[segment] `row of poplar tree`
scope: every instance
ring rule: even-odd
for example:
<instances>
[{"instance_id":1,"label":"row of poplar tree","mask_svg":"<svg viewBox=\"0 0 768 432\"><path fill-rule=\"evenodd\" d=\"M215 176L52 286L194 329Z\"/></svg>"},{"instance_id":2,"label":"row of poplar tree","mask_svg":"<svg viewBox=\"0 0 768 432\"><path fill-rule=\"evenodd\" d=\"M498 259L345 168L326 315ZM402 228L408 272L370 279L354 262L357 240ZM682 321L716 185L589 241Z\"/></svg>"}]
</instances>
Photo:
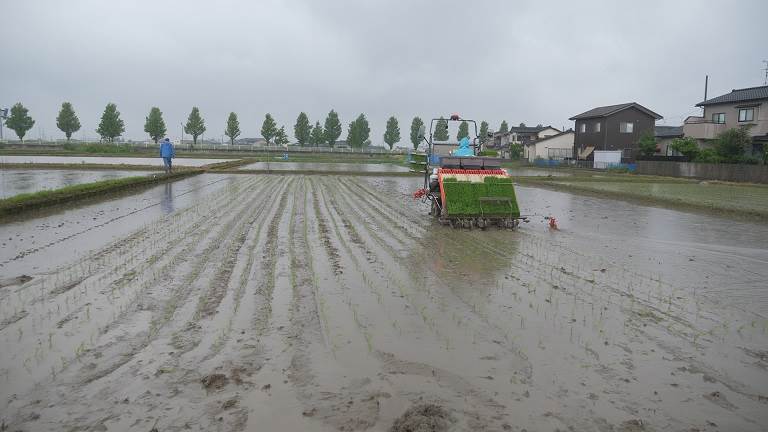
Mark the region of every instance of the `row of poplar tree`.
<instances>
[{"instance_id":1,"label":"row of poplar tree","mask_svg":"<svg viewBox=\"0 0 768 432\"><path fill-rule=\"evenodd\" d=\"M294 136L299 146L334 146L342 133L341 122L337 113L332 109L326 117L323 126L318 120L312 125L306 113L302 112L298 115L294 129ZM109 103L105 108L96 131L104 142L113 142L125 132L125 125L115 104ZM16 103L11 109L5 124L23 141L25 135L35 124L27 109L20 103ZM347 144L355 149L370 145L370 126L364 114L360 115L348 125ZM71 103L63 102L57 118L57 126L69 141L74 133L80 130L81 124ZM262 137L270 144L286 145L290 142L284 126L278 127L273 117L267 112L261 130ZM152 107L146 119L144 129L156 144L168 131L159 108ZM206 127L198 107L193 107L184 126L184 132L192 136L195 146L199 137L205 133ZM390 149L401 140L399 124L396 117L391 116L387 122L383 139ZM228 117L224 133L232 144L241 134L237 113L231 112ZM419 132L424 123L418 115L411 122L410 140L414 150L418 147L422 138ZM432 137L436 140L449 140L447 121L441 117L438 121ZM470 136L468 122L462 122L459 127L457 139ZM488 122L482 121L479 134L482 141L488 134ZM499 132L508 132L507 121L502 121Z\"/></svg>"}]
</instances>

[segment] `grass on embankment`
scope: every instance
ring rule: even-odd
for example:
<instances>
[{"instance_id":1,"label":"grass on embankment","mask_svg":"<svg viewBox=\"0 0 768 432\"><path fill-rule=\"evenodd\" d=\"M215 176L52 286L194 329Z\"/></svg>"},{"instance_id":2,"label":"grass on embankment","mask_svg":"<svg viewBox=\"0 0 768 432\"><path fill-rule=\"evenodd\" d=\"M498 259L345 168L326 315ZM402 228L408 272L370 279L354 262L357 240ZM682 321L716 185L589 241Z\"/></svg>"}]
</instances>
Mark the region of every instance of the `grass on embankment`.
<instances>
[{"instance_id":1,"label":"grass on embankment","mask_svg":"<svg viewBox=\"0 0 768 432\"><path fill-rule=\"evenodd\" d=\"M0 216L4 216L64 203L69 203L100 195L127 190L178 179L203 172L202 170L187 170L170 174L127 177L69 186L57 189L21 194L0 200Z\"/></svg>"},{"instance_id":2,"label":"grass on embankment","mask_svg":"<svg viewBox=\"0 0 768 432\"><path fill-rule=\"evenodd\" d=\"M625 200L648 205L658 205L676 209L706 211L720 215L768 221L768 186L764 185L733 183L649 176L621 175L596 175L590 176L555 177L517 177L518 184L579 193L599 197Z\"/></svg>"}]
</instances>

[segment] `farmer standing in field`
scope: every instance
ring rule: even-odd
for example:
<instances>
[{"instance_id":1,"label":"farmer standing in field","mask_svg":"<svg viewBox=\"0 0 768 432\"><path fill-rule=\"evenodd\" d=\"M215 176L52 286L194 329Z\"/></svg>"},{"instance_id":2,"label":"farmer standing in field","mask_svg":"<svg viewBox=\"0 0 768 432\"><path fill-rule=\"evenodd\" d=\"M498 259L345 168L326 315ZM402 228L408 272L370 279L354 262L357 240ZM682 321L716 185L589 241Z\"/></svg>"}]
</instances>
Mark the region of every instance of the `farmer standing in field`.
<instances>
[{"instance_id":1,"label":"farmer standing in field","mask_svg":"<svg viewBox=\"0 0 768 432\"><path fill-rule=\"evenodd\" d=\"M166 137L162 142L160 148L160 155L164 162L166 174L172 172L172 159L175 155L175 151L168 137Z\"/></svg>"}]
</instances>

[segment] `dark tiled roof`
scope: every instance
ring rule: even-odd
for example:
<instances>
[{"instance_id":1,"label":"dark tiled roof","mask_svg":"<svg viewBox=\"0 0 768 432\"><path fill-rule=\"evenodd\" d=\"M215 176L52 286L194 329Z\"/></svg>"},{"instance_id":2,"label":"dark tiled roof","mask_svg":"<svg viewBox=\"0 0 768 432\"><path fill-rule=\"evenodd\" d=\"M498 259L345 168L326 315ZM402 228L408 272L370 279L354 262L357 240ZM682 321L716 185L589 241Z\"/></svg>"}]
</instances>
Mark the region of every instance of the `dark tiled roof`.
<instances>
[{"instance_id":1,"label":"dark tiled roof","mask_svg":"<svg viewBox=\"0 0 768 432\"><path fill-rule=\"evenodd\" d=\"M523 126L513 126L509 127L509 132L520 133L537 133L550 127L550 126L533 127Z\"/></svg>"},{"instance_id":2,"label":"dark tiled roof","mask_svg":"<svg viewBox=\"0 0 768 432\"><path fill-rule=\"evenodd\" d=\"M559 129L555 128L550 125L546 126L540 126L530 127L526 126L522 127L518 126L512 126L508 128L507 135L513 133L537 133L549 128L559 131ZM495 132L494 135L499 135L499 132Z\"/></svg>"},{"instance_id":3,"label":"dark tiled roof","mask_svg":"<svg viewBox=\"0 0 768 432\"><path fill-rule=\"evenodd\" d=\"M730 93L703 101L695 105L697 106L701 106L725 103L731 103L764 99L768 99L768 86L761 86L757 87L753 87L740 89L733 89Z\"/></svg>"},{"instance_id":4,"label":"dark tiled roof","mask_svg":"<svg viewBox=\"0 0 768 432\"><path fill-rule=\"evenodd\" d=\"M572 117L569 120L585 119L590 118L605 117L628 108L634 107L657 119L662 119L663 117L635 102L621 104L598 107Z\"/></svg>"},{"instance_id":5,"label":"dark tiled roof","mask_svg":"<svg viewBox=\"0 0 768 432\"><path fill-rule=\"evenodd\" d=\"M535 140L528 143L526 144L531 146L545 141L568 134L572 134L576 135L573 129L568 129L568 130L561 132L557 134L545 137L541 139Z\"/></svg>"},{"instance_id":6,"label":"dark tiled roof","mask_svg":"<svg viewBox=\"0 0 768 432\"><path fill-rule=\"evenodd\" d=\"M655 126L655 137L679 137L683 136L683 126Z\"/></svg>"}]
</instances>

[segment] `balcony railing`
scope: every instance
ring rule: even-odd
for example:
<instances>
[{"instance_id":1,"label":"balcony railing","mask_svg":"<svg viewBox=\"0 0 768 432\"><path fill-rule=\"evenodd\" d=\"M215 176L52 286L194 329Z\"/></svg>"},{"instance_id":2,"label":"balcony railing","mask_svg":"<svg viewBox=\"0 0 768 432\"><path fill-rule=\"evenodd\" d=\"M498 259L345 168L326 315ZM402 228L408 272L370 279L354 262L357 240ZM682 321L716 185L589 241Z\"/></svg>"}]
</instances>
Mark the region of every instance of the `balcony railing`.
<instances>
[{"instance_id":1,"label":"balcony railing","mask_svg":"<svg viewBox=\"0 0 768 432\"><path fill-rule=\"evenodd\" d=\"M699 117L690 117L684 121L683 132L686 137L692 137L698 139L713 139L720 133L727 129L726 123L718 123Z\"/></svg>"}]
</instances>

